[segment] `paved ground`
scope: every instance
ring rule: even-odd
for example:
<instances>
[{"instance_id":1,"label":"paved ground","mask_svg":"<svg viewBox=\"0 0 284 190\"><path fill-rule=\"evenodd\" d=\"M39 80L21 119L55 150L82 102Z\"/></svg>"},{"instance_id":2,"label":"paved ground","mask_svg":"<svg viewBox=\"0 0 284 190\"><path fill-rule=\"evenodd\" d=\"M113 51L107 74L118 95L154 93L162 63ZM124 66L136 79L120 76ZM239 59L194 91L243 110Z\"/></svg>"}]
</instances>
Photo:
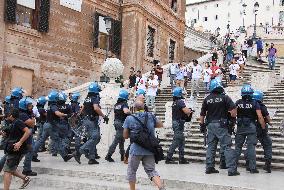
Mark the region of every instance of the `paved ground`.
<instances>
[{"instance_id":1,"label":"paved ground","mask_svg":"<svg viewBox=\"0 0 284 190\"><path fill-rule=\"evenodd\" d=\"M204 165L199 164L179 165L166 165L161 162L161 164L157 165L157 169L163 179L183 181L199 183L213 184L218 185L256 189L267 190L284 190L284 172L279 171L275 171L271 174L266 174L261 170L261 174L250 174L243 169L239 169L242 175L235 177L227 177L227 170L222 170L220 174L212 175L204 175ZM39 157L41 161L40 163L33 163L33 167L44 168L48 168L66 170L88 172L93 172L107 174L126 175L127 165L120 163L118 157L114 157L118 161L113 163L109 163L100 158L100 164L98 165L89 166L85 158L82 159L82 164L80 165L75 162L73 158L69 163L65 163L58 157L52 157L48 154L42 152ZM146 176L141 166L138 173L139 177L145 178Z\"/></svg>"}]
</instances>

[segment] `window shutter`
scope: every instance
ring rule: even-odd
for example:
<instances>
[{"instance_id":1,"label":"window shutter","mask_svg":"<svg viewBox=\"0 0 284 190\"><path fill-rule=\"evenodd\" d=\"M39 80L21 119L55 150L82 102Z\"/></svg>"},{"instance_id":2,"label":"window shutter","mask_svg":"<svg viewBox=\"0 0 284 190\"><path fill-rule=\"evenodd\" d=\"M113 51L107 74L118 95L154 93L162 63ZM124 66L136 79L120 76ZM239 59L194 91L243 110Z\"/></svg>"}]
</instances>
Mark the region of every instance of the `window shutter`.
<instances>
[{"instance_id":1,"label":"window shutter","mask_svg":"<svg viewBox=\"0 0 284 190\"><path fill-rule=\"evenodd\" d=\"M41 32L47 33L49 29L49 20L50 4L50 0L40 0L40 5L39 18L38 31Z\"/></svg>"},{"instance_id":2,"label":"window shutter","mask_svg":"<svg viewBox=\"0 0 284 190\"><path fill-rule=\"evenodd\" d=\"M17 0L5 0L5 14L4 19L6 22L13 23L13 24L16 23L16 10Z\"/></svg>"},{"instance_id":3,"label":"window shutter","mask_svg":"<svg viewBox=\"0 0 284 190\"><path fill-rule=\"evenodd\" d=\"M112 25L113 32L112 39L112 52L118 56L120 56L121 50L121 40L122 42L121 37L121 21L113 20Z\"/></svg>"},{"instance_id":4,"label":"window shutter","mask_svg":"<svg viewBox=\"0 0 284 190\"><path fill-rule=\"evenodd\" d=\"M98 44L99 30L99 16L101 15L96 12L94 18L94 26L93 41L93 48L98 48Z\"/></svg>"}]
</instances>

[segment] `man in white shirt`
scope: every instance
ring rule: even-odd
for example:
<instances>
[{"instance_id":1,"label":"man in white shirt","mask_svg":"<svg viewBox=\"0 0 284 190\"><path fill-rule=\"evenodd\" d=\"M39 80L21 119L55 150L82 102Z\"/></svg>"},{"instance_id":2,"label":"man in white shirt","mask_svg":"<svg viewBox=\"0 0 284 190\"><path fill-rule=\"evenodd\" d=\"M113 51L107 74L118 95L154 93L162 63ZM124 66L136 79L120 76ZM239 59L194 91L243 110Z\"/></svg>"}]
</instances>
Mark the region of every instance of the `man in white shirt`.
<instances>
[{"instance_id":1,"label":"man in white shirt","mask_svg":"<svg viewBox=\"0 0 284 190\"><path fill-rule=\"evenodd\" d=\"M141 71L137 71L136 84L136 90L142 89L142 90L146 91L146 86L147 78L141 74Z\"/></svg>"},{"instance_id":2,"label":"man in white shirt","mask_svg":"<svg viewBox=\"0 0 284 190\"><path fill-rule=\"evenodd\" d=\"M147 106L152 108L155 109L154 102L155 104L155 99L157 92L159 83L157 79L155 79L154 74L155 73L151 73L148 79L147 83L146 100L146 104Z\"/></svg>"},{"instance_id":3,"label":"man in white shirt","mask_svg":"<svg viewBox=\"0 0 284 190\"><path fill-rule=\"evenodd\" d=\"M211 77L211 76L213 73L211 69L210 70L210 65L211 64L207 63L205 64L205 68L203 72L203 80L205 88L205 96L208 92L209 94L209 88Z\"/></svg>"},{"instance_id":4,"label":"man in white shirt","mask_svg":"<svg viewBox=\"0 0 284 190\"><path fill-rule=\"evenodd\" d=\"M198 98L199 96L199 84L202 77L202 72L203 70L201 66L199 65L197 60L194 60L193 63L194 64L192 68L192 81L191 79L192 84L191 93L191 97L189 98L193 99L194 98L193 96L195 90Z\"/></svg>"},{"instance_id":5,"label":"man in white shirt","mask_svg":"<svg viewBox=\"0 0 284 190\"><path fill-rule=\"evenodd\" d=\"M174 88L174 84L176 79L176 75L178 70L177 68L177 64L171 63L171 65L169 67L169 72L170 80L171 88L173 89Z\"/></svg>"},{"instance_id":6,"label":"man in white shirt","mask_svg":"<svg viewBox=\"0 0 284 190\"><path fill-rule=\"evenodd\" d=\"M232 61L231 65L229 67L230 73L229 77L230 75L230 84L231 82L234 87L235 83L235 82L237 78L238 72L238 71L240 68L240 66L236 63L236 59L234 58Z\"/></svg>"}]
</instances>

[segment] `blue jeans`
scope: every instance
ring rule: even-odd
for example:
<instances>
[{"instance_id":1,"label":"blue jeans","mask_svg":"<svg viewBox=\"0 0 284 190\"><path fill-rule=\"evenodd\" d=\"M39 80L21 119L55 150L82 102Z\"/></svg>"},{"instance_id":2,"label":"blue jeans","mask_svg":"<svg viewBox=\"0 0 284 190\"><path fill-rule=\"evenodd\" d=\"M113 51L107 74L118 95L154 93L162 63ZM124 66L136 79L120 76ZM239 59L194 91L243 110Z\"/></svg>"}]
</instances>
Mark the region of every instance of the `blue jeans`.
<instances>
[{"instance_id":1,"label":"blue jeans","mask_svg":"<svg viewBox=\"0 0 284 190\"><path fill-rule=\"evenodd\" d=\"M269 67L272 71L273 70L275 66L275 60L276 62L275 56L270 56L268 57Z\"/></svg>"},{"instance_id":2,"label":"blue jeans","mask_svg":"<svg viewBox=\"0 0 284 190\"><path fill-rule=\"evenodd\" d=\"M85 144L80 147L79 153L85 155L91 160L95 159L97 152L96 146L100 141L100 130L98 124L98 120L92 121L90 119L86 118L83 120L83 124L86 128L86 131L88 136L88 140Z\"/></svg>"},{"instance_id":3,"label":"blue jeans","mask_svg":"<svg viewBox=\"0 0 284 190\"><path fill-rule=\"evenodd\" d=\"M226 62L231 62L233 58L234 55L229 53L229 54L226 55Z\"/></svg>"},{"instance_id":4,"label":"blue jeans","mask_svg":"<svg viewBox=\"0 0 284 190\"><path fill-rule=\"evenodd\" d=\"M205 94L209 93L209 90L210 82L204 82L205 90Z\"/></svg>"},{"instance_id":5,"label":"blue jeans","mask_svg":"<svg viewBox=\"0 0 284 190\"><path fill-rule=\"evenodd\" d=\"M179 152L179 158L180 160L184 158L185 151L184 153L185 143L184 130L184 126L185 122L180 120L181 121L177 121L173 120L172 122L172 126L174 133L173 141L170 147L167 155L167 159L172 159L175 149L178 148Z\"/></svg>"},{"instance_id":6,"label":"blue jeans","mask_svg":"<svg viewBox=\"0 0 284 190\"><path fill-rule=\"evenodd\" d=\"M23 167L23 171L31 171L31 164L33 156L34 155L35 155L33 151L33 146L34 148L35 142L34 144L33 134L31 134L31 138L30 136L32 143L32 145L31 143L32 148L28 150L28 151L25 156L24 163L23 161L24 166Z\"/></svg>"}]
</instances>

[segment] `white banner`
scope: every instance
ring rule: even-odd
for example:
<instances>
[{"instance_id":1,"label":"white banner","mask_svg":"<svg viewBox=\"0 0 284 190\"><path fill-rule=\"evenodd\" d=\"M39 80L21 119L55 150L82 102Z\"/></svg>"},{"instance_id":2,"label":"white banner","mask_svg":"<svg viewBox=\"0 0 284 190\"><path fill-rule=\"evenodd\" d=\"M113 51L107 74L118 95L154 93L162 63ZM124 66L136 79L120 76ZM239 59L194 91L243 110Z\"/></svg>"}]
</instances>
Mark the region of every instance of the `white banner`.
<instances>
[{"instance_id":1,"label":"white banner","mask_svg":"<svg viewBox=\"0 0 284 190\"><path fill-rule=\"evenodd\" d=\"M24 6L28 8L35 9L35 0L17 0L17 4Z\"/></svg>"},{"instance_id":2,"label":"white banner","mask_svg":"<svg viewBox=\"0 0 284 190\"><path fill-rule=\"evenodd\" d=\"M60 0L60 5L61 5L76 11L81 12L82 0Z\"/></svg>"}]
</instances>

